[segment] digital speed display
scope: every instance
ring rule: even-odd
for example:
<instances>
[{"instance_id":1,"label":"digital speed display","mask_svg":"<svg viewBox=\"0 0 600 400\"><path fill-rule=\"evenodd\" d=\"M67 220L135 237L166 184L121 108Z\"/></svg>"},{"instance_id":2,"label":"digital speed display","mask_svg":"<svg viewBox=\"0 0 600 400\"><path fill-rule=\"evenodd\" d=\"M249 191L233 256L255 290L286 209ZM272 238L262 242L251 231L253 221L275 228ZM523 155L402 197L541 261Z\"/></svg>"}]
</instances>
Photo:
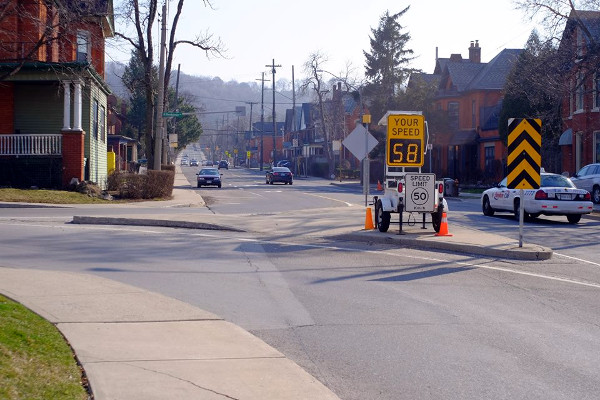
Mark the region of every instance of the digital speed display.
<instances>
[{"instance_id":1,"label":"digital speed display","mask_svg":"<svg viewBox=\"0 0 600 400\"><path fill-rule=\"evenodd\" d=\"M389 115L388 118L386 160L388 166L404 166L419 167L423 166L424 162L425 124L423 115Z\"/></svg>"},{"instance_id":2,"label":"digital speed display","mask_svg":"<svg viewBox=\"0 0 600 400\"><path fill-rule=\"evenodd\" d=\"M423 155L422 140L418 139L390 139L387 164L393 166L421 166L424 164Z\"/></svg>"}]
</instances>

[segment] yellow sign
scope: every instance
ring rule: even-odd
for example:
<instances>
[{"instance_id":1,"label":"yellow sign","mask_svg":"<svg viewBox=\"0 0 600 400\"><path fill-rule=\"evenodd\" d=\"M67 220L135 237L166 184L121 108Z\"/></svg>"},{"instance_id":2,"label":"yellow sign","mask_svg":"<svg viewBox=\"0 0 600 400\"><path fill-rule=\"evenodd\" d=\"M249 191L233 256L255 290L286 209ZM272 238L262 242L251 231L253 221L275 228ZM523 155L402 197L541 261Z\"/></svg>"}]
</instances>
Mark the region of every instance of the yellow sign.
<instances>
[{"instance_id":1,"label":"yellow sign","mask_svg":"<svg viewBox=\"0 0 600 400\"><path fill-rule=\"evenodd\" d=\"M387 133L386 160L388 166L413 166L418 167L423 166L424 162L425 124L423 115L388 115Z\"/></svg>"},{"instance_id":2,"label":"yellow sign","mask_svg":"<svg viewBox=\"0 0 600 400\"><path fill-rule=\"evenodd\" d=\"M250 159L251 157L251 151L247 151L247 158Z\"/></svg>"},{"instance_id":3,"label":"yellow sign","mask_svg":"<svg viewBox=\"0 0 600 400\"><path fill-rule=\"evenodd\" d=\"M507 165L508 174L507 177L507 187L510 189L539 189L541 178L540 174L541 162L541 119L517 119L513 118L509 120L508 150Z\"/></svg>"}]
</instances>

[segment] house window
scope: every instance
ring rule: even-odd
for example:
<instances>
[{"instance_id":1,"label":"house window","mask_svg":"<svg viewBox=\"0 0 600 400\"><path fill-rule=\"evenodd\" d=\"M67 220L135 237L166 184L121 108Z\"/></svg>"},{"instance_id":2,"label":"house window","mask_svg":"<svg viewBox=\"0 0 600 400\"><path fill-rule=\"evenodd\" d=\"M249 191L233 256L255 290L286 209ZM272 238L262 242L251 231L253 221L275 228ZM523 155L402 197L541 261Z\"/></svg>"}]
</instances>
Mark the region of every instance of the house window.
<instances>
[{"instance_id":1,"label":"house window","mask_svg":"<svg viewBox=\"0 0 600 400\"><path fill-rule=\"evenodd\" d=\"M103 105L100 109L99 127L101 140L106 143L106 110L104 106Z\"/></svg>"},{"instance_id":2,"label":"house window","mask_svg":"<svg viewBox=\"0 0 600 400\"><path fill-rule=\"evenodd\" d=\"M459 103L457 102L449 102L448 105L448 120L450 127L454 129L458 129L459 125Z\"/></svg>"},{"instance_id":3,"label":"house window","mask_svg":"<svg viewBox=\"0 0 600 400\"><path fill-rule=\"evenodd\" d=\"M488 176L493 176L494 172L493 168L495 157L495 145L487 145L484 150L485 170L485 174Z\"/></svg>"},{"instance_id":4,"label":"house window","mask_svg":"<svg viewBox=\"0 0 600 400\"><path fill-rule=\"evenodd\" d=\"M594 80L593 101L593 108L598 109L600 108L600 73L598 72L594 74Z\"/></svg>"},{"instance_id":5,"label":"house window","mask_svg":"<svg viewBox=\"0 0 600 400\"><path fill-rule=\"evenodd\" d=\"M89 32L85 31L77 31L77 47L76 62L89 62L90 60L89 56L90 52L90 37Z\"/></svg>"},{"instance_id":6,"label":"house window","mask_svg":"<svg viewBox=\"0 0 600 400\"><path fill-rule=\"evenodd\" d=\"M579 111L583 110L584 106L583 101L584 103L584 89L585 89L583 73L579 71L577 78L577 82L575 90L575 111Z\"/></svg>"},{"instance_id":7,"label":"house window","mask_svg":"<svg viewBox=\"0 0 600 400\"><path fill-rule=\"evenodd\" d=\"M594 158L593 162L596 163L600 162L600 131L595 131L594 134L594 140L595 150L594 154L595 160Z\"/></svg>"},{"instance_id":8,"label":"house window","mask_svg":"<svg viewBox=\"0 0 600 400\"><path fill-rule=\"evenodd\" d=\"M93 101L92 120L93 118L92 123L93 136L97 141L99 137L99 104L97 99Z\"/></svg>"}]
</instances>

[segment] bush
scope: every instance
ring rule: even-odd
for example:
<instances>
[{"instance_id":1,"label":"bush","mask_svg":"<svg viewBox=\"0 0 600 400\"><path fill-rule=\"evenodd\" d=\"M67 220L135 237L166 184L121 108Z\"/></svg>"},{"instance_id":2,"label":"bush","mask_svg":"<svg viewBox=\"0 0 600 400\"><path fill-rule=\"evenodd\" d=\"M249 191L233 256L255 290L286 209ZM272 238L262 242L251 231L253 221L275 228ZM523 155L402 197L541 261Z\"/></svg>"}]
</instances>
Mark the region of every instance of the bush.
<instances>
[{"instance_id":1,"label":"bush","mask_svg":"<svg viewBox=\"0 0 600 400\"><path fill-rule=\"evenodd\" d=\"M149 170L147 174L137 174L126 172L114 172L109 175L107 181L108 190L112 192L117 192L117 195L122 198L137 199L170 198L172 194L175 172L170 170L160 171Z\"/></svg>"}]
</instances>

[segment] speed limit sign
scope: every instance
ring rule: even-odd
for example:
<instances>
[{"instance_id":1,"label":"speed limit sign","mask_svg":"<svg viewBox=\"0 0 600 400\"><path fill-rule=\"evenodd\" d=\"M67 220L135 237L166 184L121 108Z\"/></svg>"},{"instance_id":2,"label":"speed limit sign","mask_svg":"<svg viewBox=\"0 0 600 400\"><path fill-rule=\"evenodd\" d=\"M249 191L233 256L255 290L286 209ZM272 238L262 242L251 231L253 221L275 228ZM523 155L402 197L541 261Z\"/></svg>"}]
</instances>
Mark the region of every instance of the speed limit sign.
<instances>
[{"instance_id":1,"label":"speed limit sign","mask_svg":"<svg viewBox=\"0 0 600 400\"><path fill-rule=\"evenodd\" d=\"M436 191L435 184L435 174L425 174L407 173L405 177L405 205L404 209L408 212L432 212L435 206Z\"/></svg>"}]
</instances>

